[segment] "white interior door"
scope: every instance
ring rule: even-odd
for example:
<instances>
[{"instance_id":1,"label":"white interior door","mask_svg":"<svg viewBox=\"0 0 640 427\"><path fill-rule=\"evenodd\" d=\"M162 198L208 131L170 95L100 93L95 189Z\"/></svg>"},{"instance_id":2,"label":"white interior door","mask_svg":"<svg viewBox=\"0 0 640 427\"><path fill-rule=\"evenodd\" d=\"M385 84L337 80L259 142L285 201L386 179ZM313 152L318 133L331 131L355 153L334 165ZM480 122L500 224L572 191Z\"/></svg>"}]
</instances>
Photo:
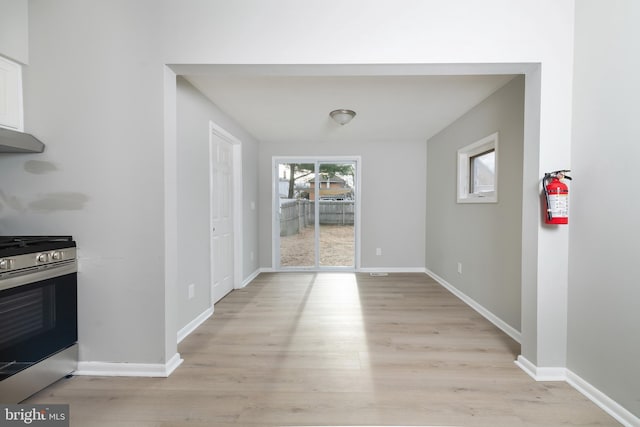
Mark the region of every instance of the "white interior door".
<instances>
[{"instance_id":1,"label":"white interior door","mask_svg":"<svg viewBox=\"0 0 640 427\"><path fill-rule=\"evenodd\" d=\"M212 259L211 261L212 289L213 303L217 302L233 289L234 283L234 267L233 202L233 145L212 130L211 137L211 192L210 196L211 204L211 225L212 229L211 246Z\"/></svg>"}]
</instances>

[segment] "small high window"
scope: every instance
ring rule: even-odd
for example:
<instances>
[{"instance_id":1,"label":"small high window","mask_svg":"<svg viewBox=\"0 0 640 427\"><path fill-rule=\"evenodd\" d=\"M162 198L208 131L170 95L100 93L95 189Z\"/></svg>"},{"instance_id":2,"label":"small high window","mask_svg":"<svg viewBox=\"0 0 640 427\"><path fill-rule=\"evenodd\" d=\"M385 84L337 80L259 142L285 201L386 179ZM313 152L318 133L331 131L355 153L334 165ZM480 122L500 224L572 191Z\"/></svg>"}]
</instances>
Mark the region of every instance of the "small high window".
<instances>
[{"instance_id":1,"label":"small high window","mask_svg":"<svg viewBox=\"0 0 640 427\"><path fill-rule=\"evenodd\" d=\"M495 133L466 146L458 150L458 188L457 199L458 203L493 203L497 202L497 183L498 133Z\"/></svg>"}]
</instances>

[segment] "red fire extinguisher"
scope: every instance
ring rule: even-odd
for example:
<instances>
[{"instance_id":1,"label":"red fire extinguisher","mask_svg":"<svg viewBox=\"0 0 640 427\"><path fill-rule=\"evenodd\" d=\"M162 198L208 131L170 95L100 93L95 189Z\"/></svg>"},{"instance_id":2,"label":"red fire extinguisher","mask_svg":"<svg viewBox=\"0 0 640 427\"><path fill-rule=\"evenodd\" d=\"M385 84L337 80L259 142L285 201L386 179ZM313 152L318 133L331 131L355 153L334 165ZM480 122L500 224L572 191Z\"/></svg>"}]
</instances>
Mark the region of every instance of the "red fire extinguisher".
<instances>
[{"instance_id":1,"label":"red fire extinguisher","mask_svg":"<svg viewBox=\"0 0 640 427\"><path fill-rule=\"evenodd\" d=\"M550 224L568 224L569 202L569 190L567 185L560 180L565 179L572 179L565 174L570 170L560 170L544 174L543 184L546 202L546 210L545 223Z\"/></svg>"}]
</instances>

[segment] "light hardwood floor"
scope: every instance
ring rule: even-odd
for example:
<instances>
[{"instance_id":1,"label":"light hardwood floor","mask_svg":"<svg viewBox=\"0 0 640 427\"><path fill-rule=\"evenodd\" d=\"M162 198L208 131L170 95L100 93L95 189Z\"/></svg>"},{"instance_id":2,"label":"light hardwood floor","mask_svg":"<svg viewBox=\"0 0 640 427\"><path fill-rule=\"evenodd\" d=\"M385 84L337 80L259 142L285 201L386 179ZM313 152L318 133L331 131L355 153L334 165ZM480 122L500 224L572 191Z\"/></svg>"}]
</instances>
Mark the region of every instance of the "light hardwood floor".
<instances>
[{"instance_id":1,"label":"light hardwood floor","mask_svg":"<svg viewBox=\"0 0 640 427\"><path fill-rule=\"evenodd\" d=\"M318 273L263 273L244 289L234 291L215 306L215 315L182 342L178 348L185 361L169 378L76 377L62 380L29 399L29 403L70 403L71 426L84 427L212 426L343 425L552 426L617 426L617 422L565 383L537 383L514 365L519 345L424 274L392 274L386 277L372 277L366 274Z\"/></svg>"}]
</instances>

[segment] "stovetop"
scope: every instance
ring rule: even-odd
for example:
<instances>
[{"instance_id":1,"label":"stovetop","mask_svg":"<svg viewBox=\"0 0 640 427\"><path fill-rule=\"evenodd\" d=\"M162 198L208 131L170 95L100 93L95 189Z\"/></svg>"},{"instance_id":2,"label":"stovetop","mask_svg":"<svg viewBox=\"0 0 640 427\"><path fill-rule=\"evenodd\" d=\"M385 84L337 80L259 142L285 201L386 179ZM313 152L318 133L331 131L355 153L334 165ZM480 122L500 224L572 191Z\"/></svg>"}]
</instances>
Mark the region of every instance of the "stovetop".
<instances>
[{"instance_id":1,"label":"stovetop","mask_svg":"<svg viewBox=\"0 0 640 427\"><path fill-rule=\"evenodd\" d=\"M14 256L19 255L65 248L76 247L76 243L71 236L0 236L0 257Z\"/></svg>"}]
</instances>

